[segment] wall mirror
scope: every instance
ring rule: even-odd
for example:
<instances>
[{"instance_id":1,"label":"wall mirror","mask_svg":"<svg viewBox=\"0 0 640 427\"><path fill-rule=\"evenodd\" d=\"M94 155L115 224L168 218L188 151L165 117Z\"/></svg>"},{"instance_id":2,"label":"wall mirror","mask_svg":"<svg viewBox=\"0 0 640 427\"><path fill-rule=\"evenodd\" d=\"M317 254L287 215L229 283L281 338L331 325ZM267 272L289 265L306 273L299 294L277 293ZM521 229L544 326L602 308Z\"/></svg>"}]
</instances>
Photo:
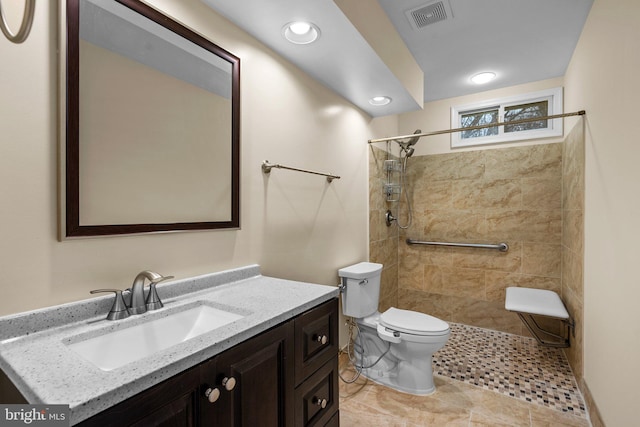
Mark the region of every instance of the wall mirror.
<instances>
[{"instance_id":1,"label":"wall mirror","mask_svg":"<svg viewBox=\"0 0 640 427\"><path fill-rule=\"evenodd\" d=\"M64 237L73 237L228 228L239 228L239 97L240 61L237 57L138 0L66 0L66 112L64 158Z\"/></svg>"}]
</instances>

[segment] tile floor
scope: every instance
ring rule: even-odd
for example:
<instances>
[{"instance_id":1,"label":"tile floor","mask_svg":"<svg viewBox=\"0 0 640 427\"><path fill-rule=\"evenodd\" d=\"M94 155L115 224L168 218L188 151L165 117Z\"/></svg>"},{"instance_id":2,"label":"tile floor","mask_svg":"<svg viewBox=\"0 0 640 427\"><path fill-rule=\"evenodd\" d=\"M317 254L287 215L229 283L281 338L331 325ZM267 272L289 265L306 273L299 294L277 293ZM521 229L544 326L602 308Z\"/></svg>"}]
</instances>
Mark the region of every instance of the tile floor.
<instances>
[{"instance_id":1,"label":"tile floor","mask_svg":"<svg viewBox=\"0 0 640 427\"><path fill-rule=\"evenodd\" d=\"M434 355L434 367L436 392L429 396L416 396L392 390L361 377L353 384L340 383L340 409L341 427L362 426L370 427L465 426L528 426L532 427L553 426L590 426L583 401L564 356L560 350L539 347L534 339L452 323L452 334L446 346ZM354 373L344 354L341 358L341 373L344 378L351 378Z\"/></svg>"}]
</instances>

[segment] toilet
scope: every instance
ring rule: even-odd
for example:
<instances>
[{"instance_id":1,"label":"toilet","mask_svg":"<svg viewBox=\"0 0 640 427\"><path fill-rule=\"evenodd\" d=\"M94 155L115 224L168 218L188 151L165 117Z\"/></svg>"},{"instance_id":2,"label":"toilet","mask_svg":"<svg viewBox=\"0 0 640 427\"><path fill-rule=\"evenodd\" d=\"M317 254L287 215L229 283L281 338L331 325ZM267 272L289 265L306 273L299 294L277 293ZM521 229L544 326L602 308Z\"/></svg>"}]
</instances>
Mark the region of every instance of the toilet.
<instances>
[{"instance_id":1,"label":"toilet","mask_svg":"<svg viewBox=\"0 0 640 427\"><path fill-rule=\"evenodd\" d=\"M428 395L435 391L432 368L432 355L445 345L450 335L450 329L447 323L435 317L420 312L391 308L380 314L378 310L382 264L366 262L362 262L338 270L341 281L343 315L354 318L359 331L354 340L353 362L363 375L376 382L400 391L417 395Z\"/></svg>"}]
</instances>

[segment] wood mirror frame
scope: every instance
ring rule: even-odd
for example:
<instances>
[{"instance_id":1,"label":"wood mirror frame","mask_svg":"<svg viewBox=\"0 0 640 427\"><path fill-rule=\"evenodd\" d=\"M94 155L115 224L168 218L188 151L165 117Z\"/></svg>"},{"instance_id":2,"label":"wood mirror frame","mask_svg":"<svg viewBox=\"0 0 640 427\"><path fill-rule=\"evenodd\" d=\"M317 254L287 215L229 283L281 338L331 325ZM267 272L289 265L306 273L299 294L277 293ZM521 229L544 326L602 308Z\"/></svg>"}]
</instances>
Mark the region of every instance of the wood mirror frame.
<instances>
[{"instance_id":1,"label":"wood mirror frame","mask_svg":"<svg viewBox=\"0 0 640 427\"><path fill-rule=\"evenodd\" d=\"M80 2L88 0L66 0L67 27L66 32L66 86L66 115L64 127L63 175L62 182L64 186L61 199L61 207L65 208L61 215L61 238L65 238L197 230L239 228L240 194L239 184L240 176L240 59L205 38L138 0L114 0L120 4L223 60L229 63L231 80L230 93L230 147L223 147L229 153L231 164L229 168L230 201L225 200L225 210L230 212L228 217L192 221L188 220L164 221L135 221L135 223L82 223L81 217L80 130ZM210 182L212 187L220 183ZM230 203L227 210L226 203Z\"/></svg>"}]
</instances>

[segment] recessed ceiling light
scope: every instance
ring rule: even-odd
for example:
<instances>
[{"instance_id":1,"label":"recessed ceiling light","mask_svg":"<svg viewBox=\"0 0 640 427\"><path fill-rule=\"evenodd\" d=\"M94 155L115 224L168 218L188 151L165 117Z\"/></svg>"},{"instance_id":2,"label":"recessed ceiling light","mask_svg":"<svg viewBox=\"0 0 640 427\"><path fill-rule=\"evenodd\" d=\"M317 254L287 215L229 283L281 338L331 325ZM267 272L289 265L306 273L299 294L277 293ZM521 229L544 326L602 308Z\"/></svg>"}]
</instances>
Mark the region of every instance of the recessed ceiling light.
<instances>
[{"instance_id":1,"label":"recessed ceiling light","mask_svg":"<svg viewBox=\"0 0 640 427\"><path fill-rule=\"evenodd\" d=\"M369 103L375 106L383 106L388 104L393 100L389 97L385 96L375 96L369 100Z\"/></svg>"},{"instance_id":2,"label":"recessed ceiling light","mask_svg":"<svg viewBox=\"0 0 640 427\"><path fill-rule=\"evenodd\" d=\"M471 81L476 84L485 84L491 81L496 77L496 73L492 72L483 72L476 74L471 77Z\"/></svg>"},{"instance_id":3,"label":"recessed ceiling light","mask_svg":"<svg viewBox=\"0 0 640 427\"><path fill-rule=\"evenodd\" d=\"M292 43L297 44L308 44L317 40L320 35L320 31L318 27L310 22L297 21L286 24L282 29L282 33L285 38Z\"/></svg>"}]
</instances>

